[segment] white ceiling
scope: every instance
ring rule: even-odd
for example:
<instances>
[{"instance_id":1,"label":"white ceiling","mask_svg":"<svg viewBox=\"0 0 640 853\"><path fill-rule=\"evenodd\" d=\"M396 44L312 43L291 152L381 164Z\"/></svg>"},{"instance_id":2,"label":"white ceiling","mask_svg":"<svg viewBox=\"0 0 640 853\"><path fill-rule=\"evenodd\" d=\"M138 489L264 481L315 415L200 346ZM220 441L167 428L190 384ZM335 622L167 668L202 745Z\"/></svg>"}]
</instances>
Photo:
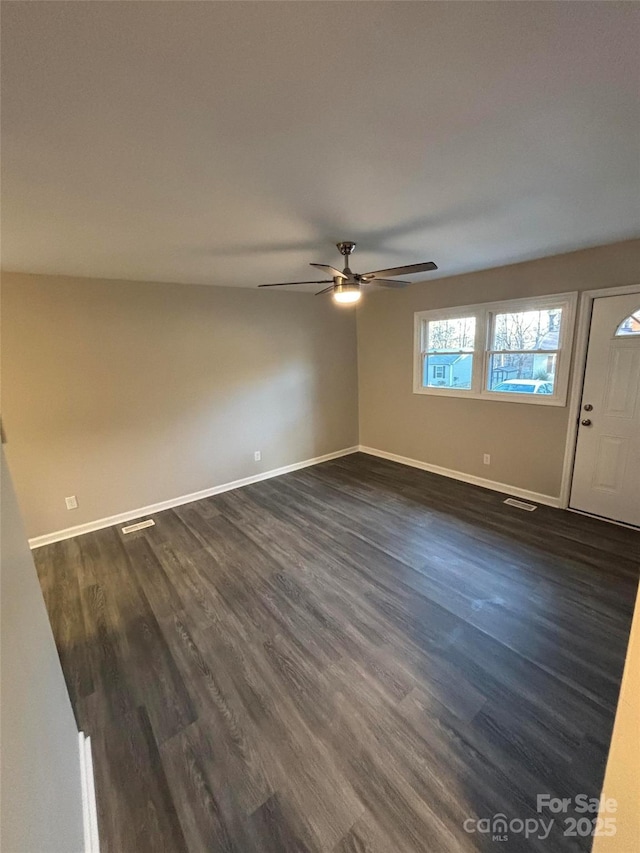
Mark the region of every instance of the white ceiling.
<instances>
[{"instance_id":1,"label":"white ceiling","mask_svg":"<svg viewBox=\"0 0 640 853\"><path fill-rule=\"evenodd\" d=\"M2 181L2 260L4 269L56 274L248 286L264 282L317 277L308 262L339 263L335 240L357 240L356 271L434 259L441 269L429 279L640 235L640 112L639 89L640 7L637 3L439 2L3 2Z\"/></svg>"}]
</instances>

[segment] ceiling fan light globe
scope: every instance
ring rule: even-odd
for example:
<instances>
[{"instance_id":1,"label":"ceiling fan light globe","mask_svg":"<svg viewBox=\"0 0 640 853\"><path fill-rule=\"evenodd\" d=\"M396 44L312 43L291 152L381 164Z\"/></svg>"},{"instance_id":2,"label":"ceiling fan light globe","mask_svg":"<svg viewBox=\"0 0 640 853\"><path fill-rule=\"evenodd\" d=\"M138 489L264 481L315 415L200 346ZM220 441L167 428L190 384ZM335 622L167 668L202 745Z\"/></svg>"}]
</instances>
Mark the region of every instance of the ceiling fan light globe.
<instances>
[{"instance_id":1,"label":"ceiling fan light globe","mask_svg":"<svg viewBox=\"0 0 640 853\"><path fill-rule=\"evenodd\" d=\"M343 304L354 304L360 301L361 295L360 293L340 293L335 295L334 293L333 298L336 303Z\"/></svg>"},{"instance_id":2,"label":"ceiling fan light globe","mask_svg":"<svg viewBox=\"0 0 640 853\"><path fill-rule=\"evenodd\" d=\"M353 304L358 302L361 297L361 291L358 284L346 283L342 283L344 280L337 280L334 286L333 298L336 303L343 304Z\"/></svg>"}]
</instances>

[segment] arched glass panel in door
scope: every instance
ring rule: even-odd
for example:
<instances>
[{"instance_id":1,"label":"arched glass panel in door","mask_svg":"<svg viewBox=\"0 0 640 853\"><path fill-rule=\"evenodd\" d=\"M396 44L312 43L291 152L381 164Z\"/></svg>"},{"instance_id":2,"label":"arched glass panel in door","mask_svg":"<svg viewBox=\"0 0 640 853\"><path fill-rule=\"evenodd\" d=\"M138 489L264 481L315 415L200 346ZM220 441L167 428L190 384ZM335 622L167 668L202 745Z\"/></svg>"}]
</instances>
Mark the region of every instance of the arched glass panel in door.
<instances>
[{"instance_id":1,"label":"arched glass panel in door","mask_svg":"<svg viewBox=\"0 0 640 853\"><path fill-rule=\"evenodd\" d=\"M640 307L635 311L633 312L620 323L616 330L615 336L640 335Z\"/></svg>"}]
</instances>

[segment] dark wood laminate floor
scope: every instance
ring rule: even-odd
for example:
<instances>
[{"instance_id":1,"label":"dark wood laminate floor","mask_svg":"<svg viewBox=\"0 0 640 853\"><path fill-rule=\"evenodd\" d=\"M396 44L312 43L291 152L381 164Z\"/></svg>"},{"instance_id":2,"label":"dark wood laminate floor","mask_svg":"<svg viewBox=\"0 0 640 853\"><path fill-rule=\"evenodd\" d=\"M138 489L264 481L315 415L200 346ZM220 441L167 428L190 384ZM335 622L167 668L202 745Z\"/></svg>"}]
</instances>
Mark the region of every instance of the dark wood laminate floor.
<instances>
[{"instance_id":1,"label":"dark wood laminate floor","mask_svg":"<svg viewBox=\"0 0 640 853\"><path fill-rule=\"evenodd\" d=\"M545 841L514 834L499 847L486 835L465 832L463 821L503 813L509 818L536 818L536 794L599 795L637 586L639 535L631 531L543 506L531 514L502 505L502 495L364 455L357 454L155 515L156 526L125 537L114 527L34 551L43 590L79 727L92 736L103 853L178 851L401 853L489 850L588 850L591 839L563 838L560 818Z\"/></svg>"}]
</instances>

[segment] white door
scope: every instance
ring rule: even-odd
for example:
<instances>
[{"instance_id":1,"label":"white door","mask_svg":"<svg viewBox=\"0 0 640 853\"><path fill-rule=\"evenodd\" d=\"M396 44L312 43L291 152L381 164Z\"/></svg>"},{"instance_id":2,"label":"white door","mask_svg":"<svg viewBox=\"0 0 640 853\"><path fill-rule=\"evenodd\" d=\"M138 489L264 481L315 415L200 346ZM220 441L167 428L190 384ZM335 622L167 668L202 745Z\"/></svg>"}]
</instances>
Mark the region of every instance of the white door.
<instances>
[{"instance_id":1,"label":"white door","mask_svg":"<svg viewBox=\"0 0 640 853\"><path fill-rule=\"evenodd\" d=\"M579 424L570 504L572 508L640 527L640 288L637 294L598 298L594 300Z\"/></svg>"}]
</instances>

